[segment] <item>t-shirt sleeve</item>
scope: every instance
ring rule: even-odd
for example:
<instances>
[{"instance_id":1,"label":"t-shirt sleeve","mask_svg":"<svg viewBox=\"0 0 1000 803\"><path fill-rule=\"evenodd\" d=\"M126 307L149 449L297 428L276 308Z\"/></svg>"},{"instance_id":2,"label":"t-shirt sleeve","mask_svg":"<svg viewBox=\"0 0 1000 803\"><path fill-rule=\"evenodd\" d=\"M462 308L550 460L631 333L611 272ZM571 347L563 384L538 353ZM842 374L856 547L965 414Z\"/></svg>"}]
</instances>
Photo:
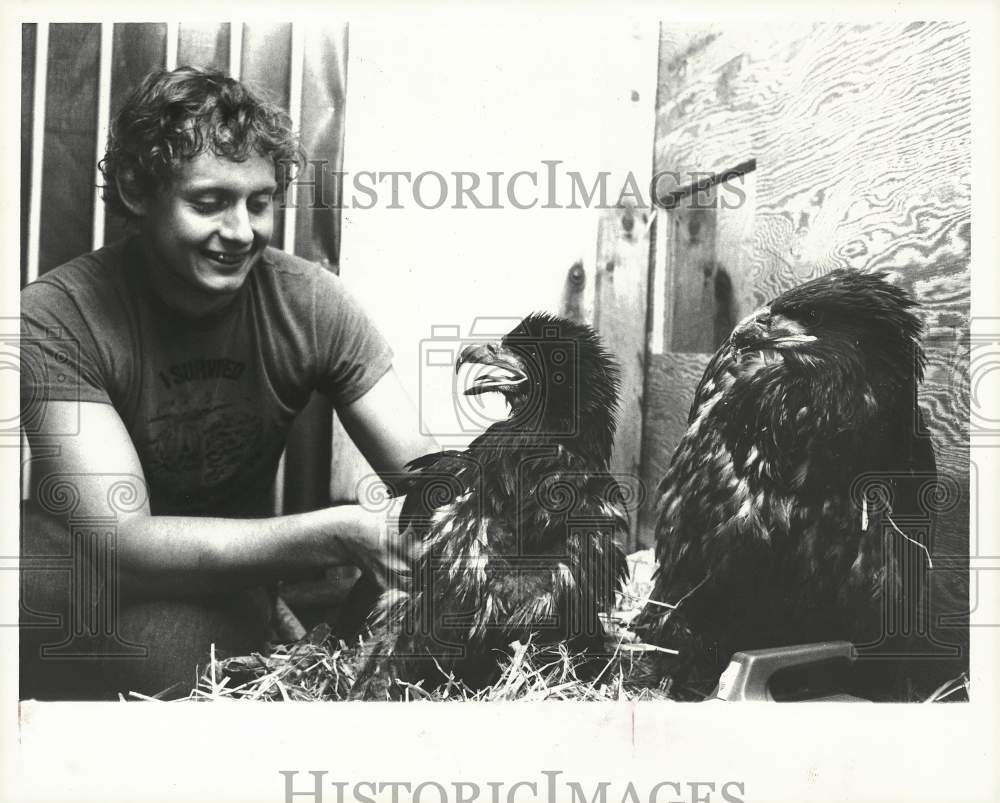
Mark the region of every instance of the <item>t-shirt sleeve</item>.
<instances>
[{"instance_id":1,"label":"t-shirt sleeve","mask_svg":"<svg viewBox=\"0 0 1000 803\"><path fill-rule=\"evenodd\" d=\"M78 401L111 403L100 366L99 352L92 333L73 298L62 286L42 280L27 286L21 291L20 354L20 380L22 425L29 429L37 418L45 401Z\"/></svg>"},{"instance_id":2,"label":"t-shirt sleeve","mask_svg":"<svg viewBox=\"0 0 1000 803\"><path fill-rule=\"evenodd\" d=\"M354 297L347 291L340 277L327 271L321 271L317 280L315 299L315 322L317 363L318 367L317 388L331 399L336 407L343 407L365 395L392 367L393 353L388 343Z\"/></svg>"}]
</instances>

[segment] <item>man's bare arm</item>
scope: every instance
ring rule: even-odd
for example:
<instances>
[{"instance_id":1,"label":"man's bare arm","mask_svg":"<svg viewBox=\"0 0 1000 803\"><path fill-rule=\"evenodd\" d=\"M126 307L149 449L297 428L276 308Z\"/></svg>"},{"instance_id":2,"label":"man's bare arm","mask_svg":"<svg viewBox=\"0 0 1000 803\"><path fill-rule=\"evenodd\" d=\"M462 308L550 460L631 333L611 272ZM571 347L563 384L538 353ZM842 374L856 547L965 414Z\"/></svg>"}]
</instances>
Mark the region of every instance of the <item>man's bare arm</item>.
<instances>
[{"instance_id":1,"label":"man's bare arm","mask_svg":"<svg viewBox=\"0 0 1000 803\"><path fill-rule=\"evenodd\" d=\"M417 410L393 368L363 396L338 411L346 431L375 471L381 475L404 471L406 463L439 448L435 440L422 434Z\"/></svg>"},{"instance_id":2,"label":"man's bare arm","mask_svg":"<svg viewBox=\"0 0 1000 803\"><path fill-rule=\"evenodd\" d=\"M48 402L41 432L28 436L33 456L30 473L35 510L50 520L25 535L36 538L34 549L43 549L36 539L65 540L69 529L46 513L41 484L54 475L70 479L77 499L74 514L79 517L102 517L112 513L116 516L118 565L123 589L151 596L185 596L224 591L282 579L291 580L331 566L353 564L372 572L384 583L388 572L403 572L409 568L393 528L393 517L367 511L357 505L342 505L289 516L245 519L151 515L140 461L121 419L112 406L98 403ZM341 420L365 457L380 474L401 472L409 461L437 447L433 440L420 436L416 410L394 371L390 371L366 395L340 410ZM125 482L125 496L136 495L135 509L109 509L109 501ZM51 543L52 554L66 554L66 543ZM46 434L74 431L73 435Z\"/></svg>"},{"instance_id":3,"label":"man's bare arm","mask_svg":"<svg viewBox=\"0 0 1000 803\"><path fill-rule=\"evenodd\" d=\"M25 537L36 539L31 547L35 554L67 554L66 542L46 545L38 539L53 541L68 538L68 530L51 499L67 492L75 496L73 515L78 518L115 516L118 564L123 589L151 596L184 596L218 592L306 574L325 567L376 560L385 546L380 537L385 524L358 506L339 506L296 515L259 519L153 516L150 511L141 464L122 421L110 404L48 401L42 431L28 436L33 458L30 468L34 514L27 516ZM110 507L110 499L134 497L134 505ZM44 526L30 526L39 514L46 519ZM74 435L45 434L76 430Z\"/></svg>"}]
</instances>

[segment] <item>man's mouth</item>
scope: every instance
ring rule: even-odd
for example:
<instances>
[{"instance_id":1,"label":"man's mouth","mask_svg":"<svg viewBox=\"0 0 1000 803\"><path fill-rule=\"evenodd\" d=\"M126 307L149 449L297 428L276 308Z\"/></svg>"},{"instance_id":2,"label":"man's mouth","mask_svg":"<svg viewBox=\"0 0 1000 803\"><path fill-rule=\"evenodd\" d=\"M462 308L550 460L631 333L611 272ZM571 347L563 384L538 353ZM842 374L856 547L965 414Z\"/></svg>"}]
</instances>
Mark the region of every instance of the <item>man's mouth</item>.
<instances>
[{"instance_id":1,"label":"man's mouth","mask_svg":"<svg viewBox=\"0 0 1000 803\"><path fill-rule=\"evenodd\" d=\"M240 266L251 255L252 250L240 252L227 252L204 249L201 252L207 259L221 266L230 268Z\"/></svg>"}]
</instances>

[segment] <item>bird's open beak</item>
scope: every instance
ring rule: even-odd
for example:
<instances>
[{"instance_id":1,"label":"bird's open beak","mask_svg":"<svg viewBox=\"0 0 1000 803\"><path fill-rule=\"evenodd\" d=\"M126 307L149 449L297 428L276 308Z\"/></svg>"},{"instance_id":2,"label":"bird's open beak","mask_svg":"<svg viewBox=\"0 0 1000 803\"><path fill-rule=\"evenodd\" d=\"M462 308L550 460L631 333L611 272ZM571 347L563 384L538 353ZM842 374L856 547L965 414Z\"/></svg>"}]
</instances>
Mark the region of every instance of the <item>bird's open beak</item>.
<instances>
[{"instance_id":1,"label":"bird's open beak","mask_svg":"<svg viewBox=\"0 0 1000 803\"><path fill-rule=\"evenodd\" d=\"M455 365L456 375L463 364L475 364L487 367L475 376L473 385L464 391L464 395L475 395L488 392L513 390L528 379L521 358L498 342L487 344L476 344L465 347L460 354Z\"/></svg>"}]
</instances>

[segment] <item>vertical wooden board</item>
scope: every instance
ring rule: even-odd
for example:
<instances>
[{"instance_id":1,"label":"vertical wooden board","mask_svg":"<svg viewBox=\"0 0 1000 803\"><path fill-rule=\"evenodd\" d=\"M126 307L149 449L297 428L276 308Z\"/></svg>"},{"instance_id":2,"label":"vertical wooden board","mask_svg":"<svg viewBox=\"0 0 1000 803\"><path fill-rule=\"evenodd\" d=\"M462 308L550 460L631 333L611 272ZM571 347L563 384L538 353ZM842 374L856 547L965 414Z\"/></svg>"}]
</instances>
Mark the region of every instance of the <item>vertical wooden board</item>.
<instances>
[{"instance_id":1,"label":"vertical wooden board","mask_svg":"<svg viewBox=\"0 0 1000 803\"><path fill-rule=\"evenodd\" d=\"M165 23L115 23L113 31L113 46L110 87L110 112L111 120L118 113L127 97L150 71L164 68L166 57L166 43L167 27ZM126 235L129 230L124 220L116 215L109 215L105 218L104 243L111 243Z\"/></svg>"},{"instance_id":2,"label":"vertical wooden board","mask_svg":"<svg viewBox=\"0 0 1000 803\"><path fill-rule=\"evenodd\" d=\"M27 281L27 259L29 228L29 210L33 176L31 163L33 143L32 137L36 47L37 23L26 23L21 26L22 38L21 65L21 103L20 206L20 266L22 287Z\"/></svg>"},{"instance_id":3,"label":"vertical wooden board","mask_svg":"<svg viewBox=\"0 0 1000 803\"><path fill-rule=\"evenodd\" d=\"M755 173L751 171L703 189L690 189L671 200L672 206L662 213L662 223L670 229L663 239L664 253L656 256L660 263L653 266L654 275L663 274L662 280L654 283L661 298L650 299L651 306L662 319L664 342L653 346L656 351L693 352L714 352L741 318L755 308L753 283L751 275L755 194Z\"/></svg>"},{"instance_id":4,"label":"vertical wooden board","mask_svg":"<svg viewBox=\"0 0 1000 803\"><path fill-rule=\"evenodd\" d=\"M718 314L716 319L715 343L719 344L729 334L736 323L759 306L757 300L752 271L754 255L754 227L756 216L756 171L751 171L740 176L717 184L716 256L718 270L723 270L731 284L728 315Z\"/></svg>"},{"instance_id":5,"label":"vertical wooden board","mask_svg":"<svg viewBox=\"0 0 1000 803\"><path fill-rule=\"evenodd\" d=\"M241 81L247 84L255 91L263 94L286 110L289 108L291 41L292 27L290 23L272 24L251 23L243 25L243 49L241 61Z\"/></svg>"},{"instance_id":6,"label":"vertical wooden board","mask_svg":"<svg viewBox=\"0 0 1000 803\"><path fill-rule=\"evenodd\" d=\"M113 31L113 47L111 79L110 114L112 118L120 109L126 98L149 72L165 68L167 27L165 23L115 23Z\"/></svg>"},{"instance_id":7,"label":"vertical wooden board","mask_svg":"<svg viewBox=\"0 0 1000 803\"><path fill-rule=\"evenodd\" d=\"M648 291L653 216L648 195L652 169L652 139L655 110L655 83L659 41L655 30L635 22L607 28L607 37L602 43L601 74L594 79L605 109L597 126L600 133L597 155L602 170L607 172L612 208L599 207L594 213L598 237L591 284L583 274L578 313L586 320L589 311L606 347L614 354L622 370L618 423L610 467L634 501L628 547L638 547L638 521L635 513L645 492L641 482L643 395L649 321ZM567 290L573 289L572 270Z\"/></svg>"},{"instance_id":8,"label":"vertical wooden board","mask_svg":"<svg viewBox=\"0 0 1000 803\"><path fill-rule=\"evenodd\" d=\"M582 261L576 261L567 272L560 307L560 313L563 318L579 323L587 323L584 308L584 294L586 290L587 276Z\"/></svg>"},{"instance_id":9,"label":"vertical wooden board","mask_svg":"<svg viewBox=\"0 0 1000 803\"><path fill-rule=\"evenodd\" d=\"M707 207L693 202L692 196L686 196L678 206L667 213L670 224L670 272L667 289L673 309L671 317L670 350L674 352L702 352L713 350L715 309L714 281L716 270L716 220L714 187Z\"/></svg>"},{"instance_id":10,"label":"vertical wooden board","mask_svg":"<svg viewBox=\"0 0 1000 803\"><path fill-rule=\"evenodd\" d=\"M605 345L618 359L621 370L621 390L619 417L611 468L626 484L640 478L643 425L643 392L646 350L647 286L649 271L649 212L645 209L628 207L605 210L600 219L595 277L594 324L600 332ZM638 544L638 524L633 520L630 547L636 548Z\"/></svg>"},{"instance_id":11,"label":"vertical wooden board","mask_svg":"<svg viewBox=\"0 0 1000 803\"><path fill-rule=\"evenodd\" d=\"M243 45L241 63L241 81L287 111L289 106L291 67L291 24L268 24L255 23L243 25ZM278 248L284 247L284 215L279 213L275 215L275 222L271 243Z\"/></svg>"},{"instance_id":12,"label":"vertical wooden board","mask_svg":"<svg viewBox=\"0 0 1000 803\"><path fill-rule=\"evenodd\" d=\"M41 213L39 263L39 274L90 250L92 244L93 182L97 130L96 119L100 25L87 23L55 23L50 25L46 102L45 136L41 182Z\"/></svg>"},{"instance_id":13,"label":"vertical wooden board","mask_svg":"<svg viewBox=\"0 0 1000 803\"><path fill-rule=\"evenodd\" d=\"M640 476L648 495L639 515L640 544L645 547L652 546L655 523L656 489L666 472L675 450L687 428L688 415L697 386L712 355L697 353L647 354L643 411L644 435Z\"/></svg>"},{"instance_id":14,"label":"vertical wooden board","mask_svg":"<svg viewBox=\"0 0 1000 803\"><path fill-rule=\"evenodd\" d=\"M178 31L177 66L191 66L208 67L228 72L229 62L230 32L228 24L200 24L180 23Z\"/></svg>"},{"instance_id":15,"label":"vertical wooden board","mask_svg":"<svg viewBox=\"0 0 1000 803\"><path fill-rule=\"evenodd\" d=\"M354 501L358 481L372 470L337 421L335 430L332 405L323 397L315 393L308 406L297 418L289 437L286 454L285 497L286 512L311 509L329 504L331 498L341 502ZM342 165L346 87L347 25L310 26L305 32L301 106L301 119L297 121L305 150L310 159L321 161L326 172L340 170ZM313 204L308 189L299 197L307 202L296 210L295 254L320 263L336 273L339 263L339 210L332 206L331 186L326 186L326 203ZM278 30L271 35L275 48L280 48L282 32ZM308 170L302 178L307 182L312 176Z\"/></svg>"},{"instance_id":16,"label":"vertical wooden board","mask_svg":"<svg viewBox=\"0 0 1000 803\"><path fill-rule=\"evenodd\" d=\"M309 159L320 164L316 167L327 175L342 169L343 156L348 36L346 23L309 27L305 32L300 127L303 146ZM339 273L340 212L333 204L333 182L327 181L320 198L313 197L313 203L299 206L296 218L296 254L320 263L329 269ZM337 420L333 430L332 458L323 463L323 454L315 456L302 451L299 457L319 475L328 478L328 497L339 502L356 502L358 482L374 472ZM330 422L331 408L327 405L324 420L322 411L318 409L316 427L326 427ZM311 168L302 178L309 181L317 176ZM310 426L309 420L301 420L303 429Z\"/></svg>"},{"instance_id":17,"label":"vertical wooden board","mask_svg":"<svg viewBox=\"0 0 1000 803\"><path fill-rule=\"evenodd\" d=\"M347 25L330 24L311 26L305 31L300 127L303 146L310 160L320 163L325 174L341 170L343 163L344 117L346 94L347 48ZM317 261L338 272L339 267L340 213L333 205L333 182L328 177L322 199L306 188L302 193L296 219L295 251L298 255ZM310 168L302 178L307 181L315 177Z\"/></svg>"}]
</instances>

